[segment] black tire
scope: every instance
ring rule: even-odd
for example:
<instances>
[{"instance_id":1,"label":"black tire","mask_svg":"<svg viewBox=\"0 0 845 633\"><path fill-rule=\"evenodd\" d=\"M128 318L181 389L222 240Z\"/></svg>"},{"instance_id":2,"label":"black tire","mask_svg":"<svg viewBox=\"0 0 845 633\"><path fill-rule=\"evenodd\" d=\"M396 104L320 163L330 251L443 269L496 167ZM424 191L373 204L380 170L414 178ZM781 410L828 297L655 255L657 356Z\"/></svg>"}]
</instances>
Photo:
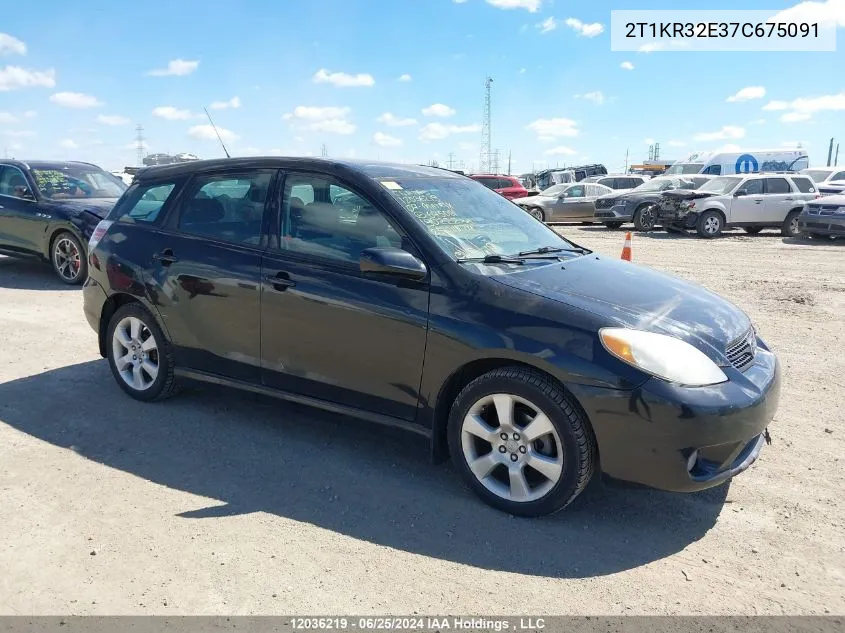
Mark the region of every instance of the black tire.
<instances>
[{"instance_id":1,"label":"black tire","mask_svg":"<svg viewBox=\"0 0 845 633\"><path fill-rule=\"evenodd\" d=\"M696 226L696 230L699 236L705 238L714 238L720 236L724 227L724 220L722 215L716 211L704 211L699 217Z\"/></svg>"},{"instance_id":2,"label":"black tire","mask_svg":"<svg viewBox=\"0 0 845 633\"><path fill-rule=\"evenodd\" d=\"M69 231L60 231L52 239L50 245L50 259L55 275L64 283L70 285L78 285L84 282L87 277L87 256L85 248L78 237Z\"/></svg>"},{"instance_id":3,"label":"black tire","mask_svg":"<svg viewBox=\"0 0 845 633\"><path fill-rule=\"evenodd\" d=\"M545 214L542 208L534 206L528 208L528 213L533 217L541 222L545 222Z\"/></svg>"},{"instance_id":4,"label":"black tire","mask_svg":"<svg viewBox=\"0 0 845 633\"><path fill-rule=\"evenodd\" d=\"M105 348L110 367L114 377L119 386L130 396L141 401L150 401L166 399L176 393L178 386L174 372L174 360L171 346L153 316L141 305L137 303L130 303L119 308L112 316L107 327ZM134 318L140 320L146 330L154 339L157 347L155 360L158 367L157 376L149 386L143 389L136 389L129 385L118 370L114 340L115 330L122 321L128 318ZM143 330L139 337L143 337ZM131 353L127 347L127 353Z\"/></svg>"},{"instance_id":5,"label":"black tire","mask_svg":"<svg viewBox=\"0 0 845 633\"><path fill-rule=\"evenodd\" d=\"M798 218L801 212L800 210L795 209L791 211L786 217L781 228L781 234L785 237L795 237L801 234L798 222Z\"/></svg>"},{"instance_id":6,"label":"black tire","mask_svg":"<svg viewBox=\"0 0 845 633\"><path fill-rule=\"evenodd\" d=\"M754 235L758 234L762 231L762 227L744 227L743 229L747 234Z\"/></svg>"},{"instance_id":7,"label":"black tire","mask_svg":"<svg viewBox=\"0 0 845 633\"><path fill-rule=\"evenodd\" d=\"M447 432L450 455L461 476L469 487L480 496L483 501L495 508L514 515L534 517L559 511L571 503L587 486L597 466L597 449L592 429L588 421L572 398L562 387L540 372L522 367L504 367L487 373L475 379L462 390L451 407ZM560 440L563 463L559 478L550 490L537 499L521 502L503 498L491 491L475 476L470 468L462 446L462 423L471 407L481 399L492 394L511 394L532 403L549 418ZM532 444L530 450L535 450L536 446Z\"/></svg>"},{"instance_id":8,"label":"black tire","mask_svg":"<svg viewBox=\"0 0 845 633\"><path fill-rule=\"evenodd\" d=\"M639 206L636 210L633 216L633 223L636 230L645 232L654 230L657 222L657 205L646 203Z\"/></svg>"},{"instance_id":9,"label":"black tire","mask_svg":"<svg viewBox=\"0 0 845 633\"><path fill-rule=\"evenodd\" d=\"M612 229L617 229L621 227L623 223L624 222L618 222L615 221L611 222L604 222L604 224L607 228Z\"/></svg>"}]
</instances>

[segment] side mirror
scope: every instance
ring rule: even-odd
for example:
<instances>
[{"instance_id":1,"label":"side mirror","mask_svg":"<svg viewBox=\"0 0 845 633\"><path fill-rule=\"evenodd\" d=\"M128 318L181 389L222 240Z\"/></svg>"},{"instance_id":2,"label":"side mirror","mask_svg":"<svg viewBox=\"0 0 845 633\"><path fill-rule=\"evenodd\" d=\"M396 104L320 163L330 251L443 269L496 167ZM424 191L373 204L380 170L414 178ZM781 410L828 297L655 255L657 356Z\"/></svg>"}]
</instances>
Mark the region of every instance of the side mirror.
<instances>
[{"instance_id":1,"label":"side mirror","mask_svg":"<svg viewBox=\"0 0 845 633\"><path fill-rule=\"evenodd\" d=\"M419 280L424 278L427 274L427 269L424 263L409 252L399 248L391 247L372 247L362 251L359 262L361 271L365 273L379 273Z\"/></svg>"},{"instance_id":2,"label":"side mirror","mask_svg":"<svg viewBox=\"0 0 845 633\"><path fill-rule=\"evenodd\" d=\"M740 197L745 196L748 194L747 190L743 189L739 189L741 190L736 191L734 195L734 197Z\"/></svg>"}]
</instances>

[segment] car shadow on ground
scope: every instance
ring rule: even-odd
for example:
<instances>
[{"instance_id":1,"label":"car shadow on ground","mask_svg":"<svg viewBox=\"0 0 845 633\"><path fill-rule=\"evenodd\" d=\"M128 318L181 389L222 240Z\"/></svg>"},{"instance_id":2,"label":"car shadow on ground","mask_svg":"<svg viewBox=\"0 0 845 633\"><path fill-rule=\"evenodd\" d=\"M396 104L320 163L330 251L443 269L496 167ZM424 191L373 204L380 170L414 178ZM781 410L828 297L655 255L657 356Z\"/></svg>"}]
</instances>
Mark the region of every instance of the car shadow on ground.
<instances>
[{"instance_id":1,"label":"car shadow on ground","mask_svg":"<svg viewBox=\"0 0 845 633\"><path fill-rule=\"evenodd\" d=\"M845 238L840 237L823 239L825 238L813 238L801 236L795 237L784 237L782 241L786 244L819 246L830 247L845 247Z\"/></svg>"},{"instance_id":2,"label":"car shadow on ground","mask_svg":"<svg viewBox=\"0 0 845 633\"><path fill-rule=\"evenodd\" d=\"M104 359L73 365L0 384L0 421L36 438L73 451L83 457L158 484L221 501L203 509L188 507L178 515L188 520L205 520L260 511L305 522L368 542L480 568L549 577L595 577L634 568L673 555L704 536L715 523L726 500L728 485L690 496L617 486L592 485L569 509L545 519L520 519L489 509L461 484L450 465L430 463L427 442L421 437L299 407L275 399L224 389L194 386L166 403L145 404L132 400L116 386Z\"/></svg>"},{"instance_id":3,"label":"car shadow on ground","mask_svg":"<svg viewBox=\"0 0 845 633\"><path fill-rule=\"evenodd\" d=\"M0 255L0 288L31 290L78 290L80 286L75 286L62 283L57 277L50 264L33 257L13 257Z\"/></svg>"}]
</instances>

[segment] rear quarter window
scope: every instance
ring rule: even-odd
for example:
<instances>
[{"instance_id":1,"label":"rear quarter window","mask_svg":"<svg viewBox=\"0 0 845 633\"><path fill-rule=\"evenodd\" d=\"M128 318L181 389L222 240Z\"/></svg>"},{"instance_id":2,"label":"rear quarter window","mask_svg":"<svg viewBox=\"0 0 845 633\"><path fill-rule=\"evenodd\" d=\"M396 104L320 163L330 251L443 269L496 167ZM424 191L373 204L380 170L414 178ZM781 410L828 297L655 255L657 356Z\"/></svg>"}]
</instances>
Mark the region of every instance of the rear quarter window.
<instances>
[{"instance_id":1,"label":"rear quarter window","mask_svg":"<svg viewBox=\"0 0 845 633\"><path fill-rule=\"evenodd\" d=\"M158 183L135 183L128 189L115 206L109 215L109 220L121 222L153 224L157 221L165 205L173 196L177 188L177 182L160 182Z\"/></svg>"},{"instance_id":2,"label":"rear quarter window","mask_svg":"<svg viewBox=\"0 0 845 633\"><path fill-rule=\"evenodd\" d=\"M811 179L806 177L793 177L793 182L798 190L802 193L815 193L816 191L815 185Z\"/></svg>"}]
</instances>

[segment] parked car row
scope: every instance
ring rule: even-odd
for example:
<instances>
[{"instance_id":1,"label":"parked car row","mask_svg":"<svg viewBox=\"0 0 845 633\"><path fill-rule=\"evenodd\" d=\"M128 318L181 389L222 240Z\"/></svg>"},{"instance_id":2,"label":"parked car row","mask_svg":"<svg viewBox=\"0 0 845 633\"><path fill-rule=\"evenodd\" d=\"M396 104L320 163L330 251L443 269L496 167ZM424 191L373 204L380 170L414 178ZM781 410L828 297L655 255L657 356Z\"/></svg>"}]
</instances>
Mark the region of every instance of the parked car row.
<instances>
[{"instance_id":1,"label":"parked car row","mask_svg":"<svg viewBox=\"0 0 845 633\"><path fill-rule=\"evenodd\" d=\"M673 491L690 492L716 486L749 468L769 439L767 428L777 409L781 376L780 364L742 310L700 286L627 262L598 256L533 219L511 202L466 177L436 168L311 158L255 157L191 162L141 169L128 188L116 177L85 163L0 162L0 238L11 251L51 257L62 281L83 284L83 312L93 331L91 343L108 362L117 385L130 397L146 402L173 396L182 380L196 380L264 394L419 433L429 440L435 462L451 457L461 478L487 503L510 514L533 516L554 512L570 504L600 472L608 477ZM597 183L574 183L585 192L609 189Z\"/></svg>"}]
</instances>

